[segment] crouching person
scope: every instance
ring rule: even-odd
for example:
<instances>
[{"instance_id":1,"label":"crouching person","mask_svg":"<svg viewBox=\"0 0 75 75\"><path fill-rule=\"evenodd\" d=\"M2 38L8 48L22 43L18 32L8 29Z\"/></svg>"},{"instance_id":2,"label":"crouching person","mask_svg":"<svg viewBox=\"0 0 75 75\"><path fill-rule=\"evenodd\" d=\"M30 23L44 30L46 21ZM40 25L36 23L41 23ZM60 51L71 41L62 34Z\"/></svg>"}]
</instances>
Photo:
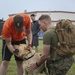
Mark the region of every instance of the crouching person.
<instances>
[{"instance_id":1,"label":"crouching person","mask_svg":"<svg viewBox=\"0 0 75 75\"><path fill-rule=\"evenodd\" d=\"M70 68L73 62L73 60L72 56L68 57L62 57L57 54L55 49L52 47L57 47L58 39L56 34L52 28L51 27L51 19L49 15L42 15L39 19L40 28L45 32L43 38L43 50L42 54L40 58L37 62L30 64L30 67L29 65L28 69L33 71L34 70L38 67L46 60L47 60L46 62L49 74L50 75L66 75L66 74ZM48 59L49 55L51 57Z\"/></svg>"},{"instance_id":2,"label":"crouching person","mask_svg":"<svg viewBox=\"0 0 75 75\"><path fill-rule=\"evenodd\" d=\"M29 24L31 24L30 17L28 15L24 14L18 14L14 16L12 16L8 19L6 21L3 26L2 35L3 42L2 40L3 44L2 51L2 62L0 68L0 75L6 75L7 68L10 60L12 56L13 55L15 50L13 46L13 45L17 44L15 45L21 44L25 44L26 43L25 38L25 34L27 34L28 44L31 44L32 40L32 39L31 25ZM15 56L14 54L16 62L17 63L18 75L23 75L22 62L23 61L20 57L19 59L19 56ZM26 29L26 33L25 31Z\"/></svg>"}]
</instances>

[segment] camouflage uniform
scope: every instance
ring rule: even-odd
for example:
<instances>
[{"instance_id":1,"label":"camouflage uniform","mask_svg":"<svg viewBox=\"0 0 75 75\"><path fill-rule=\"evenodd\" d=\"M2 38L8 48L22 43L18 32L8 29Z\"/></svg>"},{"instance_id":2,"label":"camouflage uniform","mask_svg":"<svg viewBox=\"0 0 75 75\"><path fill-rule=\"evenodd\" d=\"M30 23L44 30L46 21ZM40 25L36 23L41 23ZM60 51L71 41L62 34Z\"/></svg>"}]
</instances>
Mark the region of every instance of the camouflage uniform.
<instances>
[{"instance_id":1,"label":"camouflage uniform","mask_svg":"<svg viewBox=\"0 0 75 75\"><path fill-rule=\"evenodd\" d=\"M67 71L69 70L72 65L73 61L73 58L72 57L68 57L66 58L61 58L63 59L53 61L47 60L47 66L49 73L49 75L66 75Z\"/></svg>"}]
</instances>

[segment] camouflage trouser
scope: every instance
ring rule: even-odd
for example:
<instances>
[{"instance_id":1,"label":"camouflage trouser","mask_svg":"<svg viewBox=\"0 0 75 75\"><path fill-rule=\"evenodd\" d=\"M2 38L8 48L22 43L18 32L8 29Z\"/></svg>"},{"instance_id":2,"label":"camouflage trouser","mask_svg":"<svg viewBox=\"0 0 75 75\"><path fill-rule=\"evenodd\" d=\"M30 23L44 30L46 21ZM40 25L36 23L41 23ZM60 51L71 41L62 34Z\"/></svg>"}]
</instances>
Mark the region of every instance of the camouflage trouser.
<instances>
[{"instance_id":1,"label":"camouflage trouser","mask_svg":"<svg viewBox=\"0 0 75 75\"><path fill-rule=\"evenodd\" d=\"M49 73L49 75L66 75L67 72L70 68L73 62L74 61L72 57L68 58L62 59L61 60L51 61L47 61L47 65Z\"/></svg>"}]
</instances>

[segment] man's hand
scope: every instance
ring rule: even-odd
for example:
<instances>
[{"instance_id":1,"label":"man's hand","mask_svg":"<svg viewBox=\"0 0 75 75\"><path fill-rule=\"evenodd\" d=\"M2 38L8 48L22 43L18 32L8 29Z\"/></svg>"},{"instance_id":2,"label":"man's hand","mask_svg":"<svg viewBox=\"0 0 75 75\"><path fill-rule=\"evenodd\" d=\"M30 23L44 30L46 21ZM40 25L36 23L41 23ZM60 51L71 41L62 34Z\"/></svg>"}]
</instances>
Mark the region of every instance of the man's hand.
<instances>
[{"instance_id":1,"label":"man's hand","mask_svg":"<svg viewBox=\"0 0 75 75\"><path fill-rule=\"evenodd\" d=\"M19 50L17 49L16 48L13 52L14 55L20 58L23 58L24 55L19 56L21 55L19 55Z\"/></svg>"},{"instance_id":2,"label":"man's hand","mask_svg":"<svg viewBox=\"0 0 75 75\"><path fill-rule=\"evenodd\" d=\"M14 55L18 56L19 50L17 49L16 48L13 52Z\"/></svg>"},{"instance_id":3,"label":"man's hand","mask_svg":"<svg viewBox=\"0 0 75 75\"><path fill-rule=\"evenodd\" d=\"M29 43L27 47L31 52L32 48L32 45L30 44Z\"/></svg>"}]
</instances>

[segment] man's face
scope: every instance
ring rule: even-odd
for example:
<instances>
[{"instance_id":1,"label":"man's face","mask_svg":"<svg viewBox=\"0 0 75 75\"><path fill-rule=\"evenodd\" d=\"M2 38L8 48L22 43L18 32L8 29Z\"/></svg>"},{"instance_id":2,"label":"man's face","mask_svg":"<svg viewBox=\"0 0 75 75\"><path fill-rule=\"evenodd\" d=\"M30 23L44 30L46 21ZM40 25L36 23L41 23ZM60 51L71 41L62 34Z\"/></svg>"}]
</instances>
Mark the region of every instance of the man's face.
<instances>
[{"instance_id":1,"label":"man's face","mask_svg":"<svg viewBox=\"0 0 75 75\"><path fill-rule=\"evenodd\" d=\"M39 21L40 28L45 32L47 29L47 24L45 20L41 20L43 21Z\"/></svg>"},{"instance_id":2,"label":"man's face","mask_svg":"<svg viewBox=\"0 0 75 75\"><path fill-rule=\"evenodd\" d=\"M31 16L32 21L35 21L35 16Z\"/></svg>"}]
</instances>

